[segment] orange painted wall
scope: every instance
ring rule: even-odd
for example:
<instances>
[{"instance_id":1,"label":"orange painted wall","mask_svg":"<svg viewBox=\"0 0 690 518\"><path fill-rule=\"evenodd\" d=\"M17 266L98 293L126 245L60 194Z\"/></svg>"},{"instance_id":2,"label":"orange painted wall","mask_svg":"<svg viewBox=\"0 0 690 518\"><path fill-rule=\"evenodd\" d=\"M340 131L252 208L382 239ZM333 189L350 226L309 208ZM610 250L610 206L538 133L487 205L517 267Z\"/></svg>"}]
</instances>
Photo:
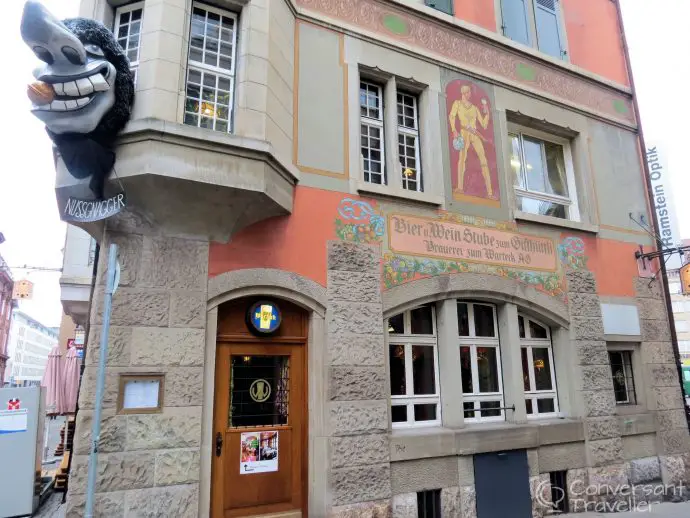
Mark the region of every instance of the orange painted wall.
<instances>
[{"instance_id":1,"label":"orange painted wall","mask_svg":"<svg viewBox=\"0 0 690 518\"><path fill-rule=\"evenodd\" d=\"M293 215L272 218L246 228L234 235L229 243L210 243L209 276L212 277L228 271L250 268L275 268L294 272L311 279L322 285L326 286L326 242L335 238L334 220L338 205L345 195L341 193L298 186L295 191L294 210Z\"/></svg>"},{"instance_id":2,"label":"orange painted wall","mask_svg":"<svg viewBox=\"0 0 690 518\"><path fill-rule=\"evenodd\" d=\"M634 257L635 252L639 250L639 245L633 243L604 239L599 239L585 235L579 235L585 243L585 252L589 259L587 265L588 269L593 272L597 283L597 294L604 296L635 297L634 281L639 275L638 264Z\"/></svg>"},{"instance_id":3,"label":"orange painted wall","mask_svg":"<svg viewBox=\"0 0 690 518\"><path fill-rule=\"evenodd\" d=\"M624 85L629 85L629 80L626 68L625 57L622 45L621 30L619 25L616 4L610 0L562 0L570 60L574 64L592 72Z\"/></svg>"},{"instance_id":4,"label":"orange painted wall","mask_svg":"<svg viewBox=\"0 0 690 518\"><path fill-rule=\"evenodd\" d=\"M454 13L457 18L482 27L491 31L497 32L497 19L494 4L494 0L454 0Z\"/></svg>"},{"instance_id":5,"label":"orange painted wall","mask_svg":"<svg viewBox=\"0 0 690 518\"><path fill-rule=\"evenodd\" d=\"M244 229L236 234L229 243L210 243L209 276L213 277L228 271L251 268L273 268L295 272L326 287L327 264L327 241L337 239L335 231L335 220L338 214L338 207L342 199L350 196L344 193L299 186L295 190L294 211L292 215L272 218ZM597 281L597 292L602 296L635 297L634 280L639 274L634 254L640 247L634 243L603 239L587 234L572 232L564 232L561 237L576 236L584 240L587 269L593 272Z\"/></svg>"}]
</instances>

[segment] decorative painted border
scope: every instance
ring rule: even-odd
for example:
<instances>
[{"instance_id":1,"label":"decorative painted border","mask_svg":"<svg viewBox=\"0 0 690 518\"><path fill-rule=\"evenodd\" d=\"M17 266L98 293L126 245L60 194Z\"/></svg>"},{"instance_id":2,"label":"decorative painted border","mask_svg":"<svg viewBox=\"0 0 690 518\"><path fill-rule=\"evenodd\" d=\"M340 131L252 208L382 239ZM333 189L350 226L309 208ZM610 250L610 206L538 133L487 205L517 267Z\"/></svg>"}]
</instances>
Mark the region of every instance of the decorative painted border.
<instances>
[{"instance_id":1,"label":"decorative painted border","mask_svg":"<svg viewBox=\"0 0 690 518\"><path fill-rule=\"evenodd\" d=\"M438 22L424 18L411 12L374 0L295 0L298 5L370 31L382 34L406 44L420 47L462 64L468 65L495 75L511 82L542 91L571 105L575 104L633 125L636 123L631 97L565 70L556 69L528 56L519 54L482 40L458 29L452 29Z\"/></svg>"},{"instance_id":2,"label":"decorative painted border","mask_svg":"<svg viewBox=\"0 0 690 518\"><path fill-rule=\"evenodd\" d=\"M583 239L573 236L563 236L557 247L557 255L561 266L556 272L541 272L532 270L490 265L462 260L451 260L399 254L392 250L384 251L382 259L383 275L383 288L387 289L420 278L455 273L485 273L511 279L534 288L551 296L566 298L565 270L578 270L587 269L588 258ZM340 201L334 222L336 235L339 239L350 242L382 245L386 232L386 221L381 209L373 199L367 201L346 197ZM515 232L518 228L515 222L497 221L481 217L439 211L438 220Z\"/></svg>"}]
</instances>

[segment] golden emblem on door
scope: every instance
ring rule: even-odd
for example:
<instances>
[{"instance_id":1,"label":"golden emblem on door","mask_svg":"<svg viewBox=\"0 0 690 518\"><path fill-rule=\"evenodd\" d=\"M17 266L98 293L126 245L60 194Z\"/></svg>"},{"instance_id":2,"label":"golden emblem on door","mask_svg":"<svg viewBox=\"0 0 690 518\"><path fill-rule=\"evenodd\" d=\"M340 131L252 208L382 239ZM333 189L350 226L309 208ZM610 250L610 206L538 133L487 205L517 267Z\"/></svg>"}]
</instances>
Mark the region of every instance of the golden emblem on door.
<instances>
[{"instance_id":1,"label":"golden emblem on door","mask_svg":"<svg viewBox=\"0 0 690 518\"><path fill-rule=\"evenodd\" d=\"M271 391L271 386L266 380L262 379L256 379L251 385L249 390L250 396L255 402L261 403L266 401L270 397Z\"/></svg>"}]
</instances>

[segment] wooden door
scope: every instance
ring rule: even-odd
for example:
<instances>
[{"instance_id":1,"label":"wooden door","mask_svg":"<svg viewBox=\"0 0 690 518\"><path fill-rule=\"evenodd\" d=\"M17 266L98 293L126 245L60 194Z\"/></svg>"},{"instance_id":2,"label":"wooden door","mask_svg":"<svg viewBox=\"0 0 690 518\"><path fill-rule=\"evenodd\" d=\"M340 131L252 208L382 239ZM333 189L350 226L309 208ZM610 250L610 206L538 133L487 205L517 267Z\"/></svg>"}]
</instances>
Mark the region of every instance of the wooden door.
<instances>
[{"instance_id":1,"label":"wooden door","mask_svg":"<svg viewBox=\"0 0 690 518\"><path fill-rule=\"evenodd\" d=\"M269 513L304 509L306 502L306 437L305 336L295 336L302 334L305 327L301 319L294 320L301 323L293 329L271 338L259 338L244 332L235 311L228 311L225 323L220 322L225 312L219 312L219 331L216 360L212 476L212 517L217 518L243 517ZM247 305L243 305L234 309L240 311Z\"/></svg>"}]
</instances>

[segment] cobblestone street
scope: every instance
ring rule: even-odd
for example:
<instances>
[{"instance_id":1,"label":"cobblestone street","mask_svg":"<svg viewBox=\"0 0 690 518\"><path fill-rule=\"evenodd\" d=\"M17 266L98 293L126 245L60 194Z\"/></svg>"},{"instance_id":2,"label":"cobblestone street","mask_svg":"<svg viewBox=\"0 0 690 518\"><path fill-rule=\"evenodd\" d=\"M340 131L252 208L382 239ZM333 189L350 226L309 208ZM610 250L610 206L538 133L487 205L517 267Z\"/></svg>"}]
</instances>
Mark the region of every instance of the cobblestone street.
<instances>
[{"instance_id":1,"label":"cobblestone street","mask_svg":"<svg viewBox=\"0 0 690 518\"><path fill-rule=\"evenodd\" d=\"M53 493L43 504L33 516L33 518L64 518L66 506L62 504L63 493Z\"/></svg>"}]
</instances>

